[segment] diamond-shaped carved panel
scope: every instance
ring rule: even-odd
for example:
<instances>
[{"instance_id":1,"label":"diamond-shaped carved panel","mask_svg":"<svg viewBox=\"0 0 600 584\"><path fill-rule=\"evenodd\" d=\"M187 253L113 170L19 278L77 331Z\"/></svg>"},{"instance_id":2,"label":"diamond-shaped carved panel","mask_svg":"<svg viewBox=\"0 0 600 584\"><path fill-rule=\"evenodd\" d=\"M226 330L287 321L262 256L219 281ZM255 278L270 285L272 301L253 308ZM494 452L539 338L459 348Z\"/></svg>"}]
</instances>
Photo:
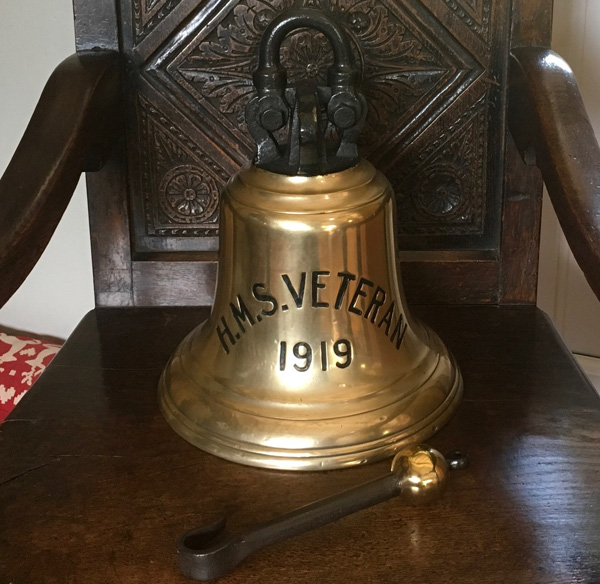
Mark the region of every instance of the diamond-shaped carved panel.
<instances>
[{"instance_id":1,"label":"diamond-shaped carved panel","mask_svg":"<svg viewBox=\"0 0 600 584\"><path fill-rule=\"evenodd\" d=\"M415 2L415 13L406 9L402 3L379 0L245 0L234 4L225 16L221 13L207 23L200 21L184 40L166 48L170 58L159 55L149 67L173 94L174 99L191 108L201 107L217 128L224 128L251 151L253 145L244 123L244 108L253 92L252 73L257 67L257 51L265 27L276 15L287 8L300 5L317 7L342 23L352 40L363 78L363 91L371 105L362 139L364 154L369 155L384 146L401 145L412 132L418 132L426 125L483 71L477 62L446 33L425 9ZM313 77L324 83L327 69L332 60L330 47L321 33L302 31L288 37L282 49L282 61L288 70L290 82L300 79Z\"/></svg>"},{"instance_id":2,"label":"diamond-shaped carved panel","mask_svg":"<svg viewBox=\"0 0 600 584\"><path fill-rule=\"evenodd\" d=\"M146 61L135 65L134 101L145 95L161 96L152 107L157 123L154 137L147 134L148 114L137 108L137 128L129 148L139 163L133 173L141 177L132 193L133 200L144 199L143 233L135 240L149 242L149 249L156 249L156 239L171 238L164 249L199 250L214 249L214 244L193 243L193 237L214 239L219 213L213 193L222 187L228 175L251 158L254 147L243 118L246 104L253 93L252 76L263 31L275 16L290 6L313 6L333 16L347 30L363 80L363 89L370 107L361 145L361 152L383 169L398 188L398 230L411 249L477 248L490 249L499 234L499 183L488 177L488 169L496 163L497 149L486 145L491 136L498 136L504 99L499 83L505 74L502 61L490 63L487 45L472 43L474 31L481 39L490 37L490 30L503 30L499 17L505 10L507 0L444 0L439 3L411 0L199 0L195 8L191 0L131 0L149 14L164 14L185 8L186 17L177 28L170 19L169 30L156 26L149 46L156 46ZM327 68L332 61L331 50L323 34L300 29L288 37L282 47L282 57L290 82L311 77L325 84ZM465 26L446 27L449 11ZM159 170L151 170L157 156L154 150L164 153ZM181 157L164 145L177 143ZM505 33L493 33L504 43L509 42ZM461 42L460 34L469 35L470 42ZM156 137L162 135L170 137L171 142ZM183 125L168 121L184 119Z\"/></svg>"}]
</instances>

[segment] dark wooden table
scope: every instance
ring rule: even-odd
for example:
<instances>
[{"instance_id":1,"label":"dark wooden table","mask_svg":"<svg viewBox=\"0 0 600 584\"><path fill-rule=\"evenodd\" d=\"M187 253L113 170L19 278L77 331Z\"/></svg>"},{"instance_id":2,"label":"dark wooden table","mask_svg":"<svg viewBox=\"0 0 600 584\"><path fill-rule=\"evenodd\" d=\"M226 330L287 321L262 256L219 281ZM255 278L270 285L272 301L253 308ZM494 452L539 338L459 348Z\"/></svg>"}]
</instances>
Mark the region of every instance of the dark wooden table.
<instances>
[{"instance_id":1,"label":"dark wooden table","mask_svg":"<svg viewBox=\"0 0 600 584\"><path fill-rule=\"evenodd\" d=\"M67 344L11 418L0 427L0 584L185 583L178 572L175 545L181 532L228 513L233 531L388 471L388 462L350 470L303 474L286 473L242 467L207 455L181 440L164 421L157 407L156 385L162 367L182 336L205 316L203 309L99 309L87 315ZM441 307L418 310L455 352L465 378L465 397L455 418L429 442L443 452L459 448L469 451L471 468L453 474L444 498L428 507L412 508L393 500L252 556L222 582L315 583L594 583L600 582L600 402L547 320L536 308Z\"/></svg>"}]
</instances>

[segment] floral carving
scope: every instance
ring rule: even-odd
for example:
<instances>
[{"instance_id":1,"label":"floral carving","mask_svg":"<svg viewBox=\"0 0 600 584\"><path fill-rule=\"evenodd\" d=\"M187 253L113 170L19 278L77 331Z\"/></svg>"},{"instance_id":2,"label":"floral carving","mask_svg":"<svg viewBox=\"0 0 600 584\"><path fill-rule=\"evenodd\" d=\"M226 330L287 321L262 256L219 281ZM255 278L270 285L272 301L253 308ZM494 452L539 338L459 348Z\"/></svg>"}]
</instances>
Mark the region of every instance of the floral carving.
<instances>
[{"instance_id":1,"label":"floral carving","mask_svg":"<svg viewBox=\"0 0 600 584\"><path fill-rule=\"evenodd\" d=\"M171 121L167 119L144 98L139 97L138 122L140 128L141 162L141 189L144 195L144 209L147 233L151 235L198 236L216 236L218 229L218 214L219 192L229 175L215 163L213 159L187 136Z\"/></svg>"},{"instance_id":2,"label":"floral carving","mask_svg":"<svg viewBox=\"0 0 600 584\"><path fill-rule=\"evenodd\" d=\"M419 183L416 198L421 208L426 212L436 217L443 217L448 215L457 209L462 199L463 187L464 169L448 164L442 164L428 168L428 174Z\"/></svg>"},{"instance_id":3,"label":"floral carving","mask_svg":"<svg viewBox=\"0 0 600 584\"><path fill-rule=\"evenodd\" d=\"M326 81L326 75L327 69L332 61L332 55L330 46L326 38L321 34L314 34L308 31L303 31L296 34L292 37L287 45L282 48L282 60L287 70L289 78L292 82L301 79L314 79L323 85Z\"/></svg>"},{"instance_id":4,"label":"floral carving","mask_svg":"<svg viewBox=\"0 0 600 584\"><path fill-rule=\"evenodd\" d=\"M485 200L482 195L485 191L486 177L484 162L486 155L485 137L487 105L484 99L480 99L468 110L446 131L412 164L407 165L407 172L395 187L398 194L399 229L402 234L426 233L447 234L467 233L474 234L481 233L483 229Z\"/></svg>"},{"instance_id":5,"label":"floral carving","mask_svg":"<svg viewBox=\"0 0 600 584\"><path fill-rule=\"evenodd\" d=\"M446 33L427 34L401 3L377 0L245 0L236 5L213 29L206 28L179 50L165 68L160 60L155 72L174 81L218 119L223 120L240 140L250 144L243 120L245 106L253 93L252 74L257 65L257 51L265 27L281 11L293 5L312 6L329 13L343 25L349 33L363 78L363 91L369 103L378 105L369 109L363 140L367 151L389 142L389 137L398 135L398 130L412 123L415 114L422 106L429 107L453 90L460 91L460 84L478 66L467 53L455 54L441 36ZM291 84L300 79L313 78L325 84L327 68L332 61L331 47L321 33L303 30L289 36L282 46L281 55ZM422 18L431 18L423 11Z\"/></svg>"},{"instance_id":6,"label":"floral carving","mask_svg":"<svg viewBox=\"0 0 600 584\"><path fill-rule=\"evenodd\" d=\"M180 165L170 170L164 177L159 188L160 196L160 205L165 214L177 222L200 223L213 215L218 205L218 190L213 180L208 176L203 174L197 167L190 165Z\"/></svg>"},{"instance_id":7,"label":"floral carving","mask_svg":"<svg viewBox=\"0 0 600 584\"><path fill-rule=\"evenodd\" d=\"M502 11L503 0L496 11L490 0L445 0L431 9L423 3L404 0L230 0L199 5L176 35L166 40L146 64L142 76L166 98L165 104L193 121L197 130L222 147L235 166L251 155L254 144L244 123L245 106L253 94L252 75L257 65L258 46L266 26L282 11L292 6L311 6L331 15L348 31L353 51L362 75L362 87L370 107L361 139L361 151L388 174L400 194L398 201L398 229L402 235L477 235L483 232L486 203L488 192L486 180L487 151L484 142L490 120L497 115L488 106L487 97L473 110L473 92L485 87L500 100L494 85L485 83L486 77L501 75L496 67L493 72L484 69L488 62L485 46L471 42L469 51L452 35L462 32L473 39L463 26L443 26L437 18L447 19L449 10L455 14L454 25L465 24L483 40L488 38L491 18ZM154 171L151 167L156 155L150 154L146 172L152 178L143 196L162 196L149 206L148 234L196 235L214 225L208 236L215 234L218 218L216 213L198 223L209 203L204 197L185 199L210 182L196 183L191 168L201 169L202 178L211 164L181 145L186 141L173 136L173 127L166 121L152 138L154 151L169 152L166 142L175 142L184 154L172 155ZM312 78L325 85L333 53L323 34L303 29L288 36L281 47L281 58L291 83ZM148 14L180 0L132 0L142 4ZM178 167L189 167L186 178L167 175ZM211 171L210 175L218 189L225 179Z\"/></svg>"}]
</instances>

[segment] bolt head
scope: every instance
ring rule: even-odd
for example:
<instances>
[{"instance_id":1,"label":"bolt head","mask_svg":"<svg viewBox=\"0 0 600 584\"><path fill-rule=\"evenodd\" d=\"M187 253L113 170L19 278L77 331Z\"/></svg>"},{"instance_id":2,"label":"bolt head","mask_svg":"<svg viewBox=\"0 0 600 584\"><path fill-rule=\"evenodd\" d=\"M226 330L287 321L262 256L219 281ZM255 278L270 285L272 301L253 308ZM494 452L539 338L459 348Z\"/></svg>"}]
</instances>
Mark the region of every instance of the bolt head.
<instances>
[{"instance_id":1,"label":"bolt head","mask_svg":"<svg viewBox=\"0 0 600 584\"><path fill-rule=\"evenodd\" d=\"M285 123L283 113L281 110L273 108L268 108L261 114L260 118L260 122L264 129L268 131L275 131L281 128Z\"/></svg>"},{"instance_id":2,"label":"bolt head","mask_svg":"<svg viewBox=\"0 0 600 584\"><path fill-rule=\"evenodd\" d=\"M333 117L333 121L336 126L342 129L348 129L356 124L356 114L353 108L348 106L339 106L335 111Z\"/></svg>"}]
</instances>

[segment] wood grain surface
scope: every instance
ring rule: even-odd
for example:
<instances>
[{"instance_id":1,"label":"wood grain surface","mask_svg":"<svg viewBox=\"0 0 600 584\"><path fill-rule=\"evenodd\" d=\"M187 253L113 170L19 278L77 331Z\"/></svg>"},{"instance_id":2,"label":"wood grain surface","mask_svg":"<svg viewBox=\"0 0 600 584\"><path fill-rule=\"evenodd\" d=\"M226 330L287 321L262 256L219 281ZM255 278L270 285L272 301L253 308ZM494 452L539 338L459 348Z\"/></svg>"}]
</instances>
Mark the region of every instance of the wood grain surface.
<instances>
[{"instance_id":1,"label":"wood grain surface","mask_svg":"<svg viewBox=\"0 0 600 584\"><path fill-rule=\"evenodd\" d=\"M206 310L190 308L98 309L87 316L52 364L0 431L0 582L18 584L185 583L178 571L175 544L183 532L227 513L232 532L386 472L389 462L349 470L301 474L248 468L217 459L189 445L172 431L158 411L156 387L161 368L184 334L207 316ZM545 316L532 307L427 307L416 311L441 334L459 361L465 380L465 396L454 419L429 442L443 452L458 448L468 451L471 468L452 474L444 498L428 507L412 508L393 500L260 552L244 561L223 583L425 583L444 582L490 584L593 583L600 582L600 411L598 399Z\"/></svg>"}]
</instances>

